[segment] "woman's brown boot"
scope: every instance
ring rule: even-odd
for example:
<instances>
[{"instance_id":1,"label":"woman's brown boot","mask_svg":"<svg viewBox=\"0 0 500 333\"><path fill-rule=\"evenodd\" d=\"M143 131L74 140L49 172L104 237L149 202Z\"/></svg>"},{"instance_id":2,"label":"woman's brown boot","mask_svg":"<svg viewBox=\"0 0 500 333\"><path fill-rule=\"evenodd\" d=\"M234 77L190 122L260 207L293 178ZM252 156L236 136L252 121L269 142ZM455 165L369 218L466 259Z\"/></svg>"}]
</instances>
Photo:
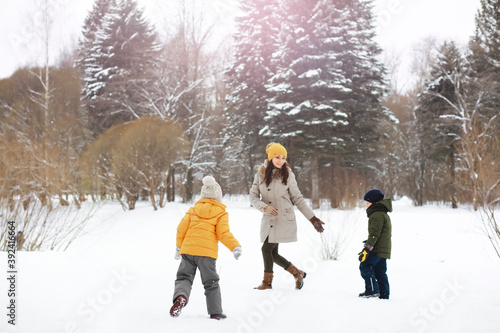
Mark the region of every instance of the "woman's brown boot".
<instances>
[{"instance_id":1,"label":"woman's brown boot","mask_svg":"<svg viewBox=\"0 0 500 333\"><path fill-rule=\"evenodd\" d=\"M272 289L272 287L273 273L264 272L264 277L261 285L260 286L253 288L256 289L261 290Z\"/></svg>"},{"instance_id":2,"label":"woman's brown boot","mask_svg":"<svg viewBox=\"0 0 500 333\"><path fill-rule=\"evenodd\" d=\"M306 276L307 274L304 272L295 267L292 263L286 270L294 276L296 284L296 289L300 289L299 290L303 287L303 280Z\"/></svg>"}]
</instances>

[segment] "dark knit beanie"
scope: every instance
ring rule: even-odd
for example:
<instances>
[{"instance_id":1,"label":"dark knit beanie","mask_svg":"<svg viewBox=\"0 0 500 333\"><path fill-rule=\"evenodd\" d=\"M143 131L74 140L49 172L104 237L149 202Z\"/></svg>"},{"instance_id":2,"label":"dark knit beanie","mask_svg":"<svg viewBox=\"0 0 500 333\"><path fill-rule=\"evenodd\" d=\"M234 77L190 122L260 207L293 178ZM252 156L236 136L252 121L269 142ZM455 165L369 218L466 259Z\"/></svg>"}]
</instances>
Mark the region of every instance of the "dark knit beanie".
<instances>
[{"instance_id":1,"label":"dark knit beanie","mask_svg":"<svg viewBox=\"0 0 500 333\"><path fill-rule=\"evenodd\" d=\"M371 189L365 194L363 200L371 203L375 203L383 199L384 197L384 193L381 191L377 189Z\"/></svg>"}]
</instances>

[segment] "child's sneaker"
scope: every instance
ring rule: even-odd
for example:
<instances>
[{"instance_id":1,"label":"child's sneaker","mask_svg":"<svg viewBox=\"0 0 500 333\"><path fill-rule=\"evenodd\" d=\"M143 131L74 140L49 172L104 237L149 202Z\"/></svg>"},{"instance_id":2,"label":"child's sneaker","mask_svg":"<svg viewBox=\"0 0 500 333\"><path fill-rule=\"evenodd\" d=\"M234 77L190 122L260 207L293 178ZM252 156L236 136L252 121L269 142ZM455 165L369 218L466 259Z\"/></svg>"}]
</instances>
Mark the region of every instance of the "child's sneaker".
<instances>
[{"instance_id":1,"label":"child's sneaker","mask_svg":"<svg viewBox=\"0 0 500 333\"><path fill-rule=\"evenodd\" d=\"M225 319L228 317L224 314L211 314L210 317L211 319L222 320L220 319Z\"/></svg>"},{"instance_id":2,"label":"child's sneaker","mask_svg":"<svg viewBox=\"0 0 500 333\"><path fill-rule=\"evenodd\" d=\"M366 298L373 298L381 296L378 294L380 293L370 293L364 292L359 294L359 297Z\"/></svg>"},{"instance_id":3,"label":"child's sneaker","mask_svg":"<svg viewBox=\"0 0 500 333\"><path fill-rule=\"evenodd\" d=\"M176 299L170 310L170 315L175 318L179 316L183 307L185 306L187 302L187 298L183 295L181 295L176 298Z\"/></svg>"}]
</instances>

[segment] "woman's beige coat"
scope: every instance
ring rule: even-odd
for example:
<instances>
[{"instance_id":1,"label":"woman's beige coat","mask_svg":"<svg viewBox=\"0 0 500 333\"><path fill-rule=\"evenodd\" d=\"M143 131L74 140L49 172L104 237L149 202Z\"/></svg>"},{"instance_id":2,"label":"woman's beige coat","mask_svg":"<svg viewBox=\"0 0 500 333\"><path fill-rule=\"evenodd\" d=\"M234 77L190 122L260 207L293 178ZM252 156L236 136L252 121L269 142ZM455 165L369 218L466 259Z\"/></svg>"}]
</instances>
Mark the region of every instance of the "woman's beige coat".
<instances>
[{"instance_id":1,"label":"woman's beige coat","mask_svg":"<svg viewBox=\"0 0 500 333\"><path fill-rule=\"evenodd\" d=\"M315 216L314 212L309 208L298 187L294 173L289 169L289 176L287 182L287 186L283 184L280 176L275 175L268 188L263 180L266 165L261 165L255 176L250 192L250 199L252 206L260 210L267 204L278 209L278 216L276 217L264 213L262 217L260 235L262 243L269 236L268 243L280 243L293 242L297 241L297 227L293 204L295 204L302 214L309 220Z\"/></svg>"}]
</instances>

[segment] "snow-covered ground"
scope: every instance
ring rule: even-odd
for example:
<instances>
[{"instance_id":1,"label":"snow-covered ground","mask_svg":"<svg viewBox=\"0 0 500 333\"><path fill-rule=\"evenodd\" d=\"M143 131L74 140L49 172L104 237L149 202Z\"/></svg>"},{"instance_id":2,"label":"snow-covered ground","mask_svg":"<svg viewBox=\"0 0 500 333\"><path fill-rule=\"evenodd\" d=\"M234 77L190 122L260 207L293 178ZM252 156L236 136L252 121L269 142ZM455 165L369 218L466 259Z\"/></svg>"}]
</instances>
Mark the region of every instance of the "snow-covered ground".
<instances>
[{"instance_id":1,"label":"snow-covered ground","mask_svg":"<svg viewBox=\"0 0 500 333\"><path fill-rule=\"evenodd\" d=\"M220 245L217 266L220 277L224 312L229 316L223 322L208 319L202 285L198 273L189 304L177 320L168 316L179 261L174 261L175 235L177 225L189 206L173 202L156 212L146 203L138 204L137 210L124 212L118 204L108 204L100 208L89 225L86 234L75 241L66 252L17 252L18 273L16 326L9 325L5 305L0 326L0 332L60 333L73 332L134 332L340 332L345 333L400 332L499 332L498 319L500 312L500 263L487 239L474 224L475 215L467 210L436 206L414 207L405 199L394 202L394 211L391 215L393 226L393 257L388 263L388 274L391 286L391 300L361 299L356 296L363 291L363 281L359 275L357 255L366 236L366 216L362 208L347 212L319 209L318 216L328 222L329 236L347 231L349 235L343 241L345 250L338 261L321 260L321 238L299 212L299 242L280 245L280 253L308 274L302 291L294 290L294 282L290 274L276 266L273 290L261 291L252 289L261 282L263 268L258 234L261 214L250 206L245 197L226 198L232 232L243 246L243 256L237 262L224 246ZM7 304L7 279L0 280L0 304ZM7 275L7 257L3 251L0 265Z\"/></svg>"}]
</instances>

